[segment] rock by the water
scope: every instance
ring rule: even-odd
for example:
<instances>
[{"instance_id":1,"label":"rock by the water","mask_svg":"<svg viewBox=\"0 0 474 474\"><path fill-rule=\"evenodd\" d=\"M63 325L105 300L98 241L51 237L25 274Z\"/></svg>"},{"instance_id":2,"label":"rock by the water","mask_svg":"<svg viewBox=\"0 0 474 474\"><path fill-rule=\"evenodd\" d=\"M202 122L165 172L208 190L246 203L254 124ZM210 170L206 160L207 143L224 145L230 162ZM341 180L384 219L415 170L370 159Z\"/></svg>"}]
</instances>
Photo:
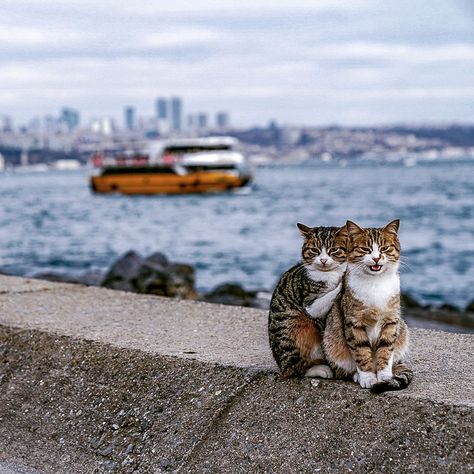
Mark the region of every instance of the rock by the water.
<instances>
[{"instance_id":1,"label":"rock by the water","mask_svg":"<svg viewBox=\"0 0 474 474\"><path fill-rule=\"evenodd\" d=\"M453 305L448 303L445 303L438 307L439 310L458 312L460 311L459 308Z\"/></svg>"},{"instance_id":2,"label":"rock by the water","mask_svg":"<svg viewBox=\"0 0 474 474\"><path fill-rule=\"evenodd\" d=\"M166 258L157 258L159 254L154 254L146 259L145 259L139 270L138 274L134 282L135 291L142 293L152 294L183 299L197 299L197 293L194 287L195 281L195 275L194 268L189 265L178 263L169 263Z\"/></svg>"},{"instance_id":3,"label":"rock by the water","mask_svg":"<svg viewBox=\"0 0 474 474\"><path fill-rule=\"evenodd\" d=\"M134 251L129 251L114 263L107 273L101 285L101 286L112 289L134 292L136 290L134 282L137 278L144 260L139 254Z\"/></svg>"},{"instance_id":4,"label":"rock by the water","mask_svg":"<svg viewBox=\"0 0 474 474\"><path fill-rule=\"evenodd\" d=\"M156 252L146 258L147 262L163 266L167 266L170 263L167 257L163 253L159 252Z\"/></svg>"},{"instance_id":5,"label":"rock by the water","mask_svg":"<svg viewBox=\"0 0 474 474\"><path fill-rule=\"evenodd\" d=\"M473 312L474 314L474 300L472 300L467 306L465 309L466 312Z\"/></svg>"},{"instance_id":6,"label":"rock by the water","mask_svg":"<svg viewBox=\"0 0 474 474\"><path fill-rule=\"evenodd\" d=\"M241 285L233 283L226 283L217 286L210 292L203 296L203 300L209 302L229 305L244 306L248 307L252 306L257 295L257 291L246 291Z\"/></svg>"},{"instance_id":7,"label":"rock by the water","mask_svg":"<svg viewBox=\"0 0 474 474\"><path fill-rule=\"evenodd\" d=\"M404 293L401 293L400 299L401 301L401 305L406 308L422 308L425 306L420 303L414 298L408 294Z\"/></svg>"}]
</instances>

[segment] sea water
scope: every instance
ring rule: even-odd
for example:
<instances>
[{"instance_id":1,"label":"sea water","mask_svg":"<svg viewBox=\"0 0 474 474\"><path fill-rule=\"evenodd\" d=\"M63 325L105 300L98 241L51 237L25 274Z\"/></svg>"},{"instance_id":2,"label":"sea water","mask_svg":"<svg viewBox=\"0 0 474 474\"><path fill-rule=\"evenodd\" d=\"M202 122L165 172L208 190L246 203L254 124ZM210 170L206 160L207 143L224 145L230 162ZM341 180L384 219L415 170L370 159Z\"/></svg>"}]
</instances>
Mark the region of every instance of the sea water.
<instances>
[{"instance_id":1,"label":"sea water","mask_svg":"<svg viewBox=\"0 0 474 474\"><path fill-rule=\"evenodd\" d=\"M197 288L204 292L223 282L237 282L249 289L272 289L281 273L299 260L301 239L295 223L301 222L307 225L343 225L348 218L363 226L381 226L396 218L401 220L400 232L404 261L401 271L403 289L425 303L437 304L448 303L463 307L474 298L474 161L420 163L413 167L404 167L402 163L384 164L355 161L344 165L333 163L310 163L295 165L273 165L256 169L253 185L248 190L210 195L150 196L97 195L90 192L87 171L0 174L0 271L21 275L33 275L40 272L54 272L74 275L93 269L105 270L122 254L131 249L145 256L156 251L164 252L171 260L192 264L196 268Z\"/></svg>"}]
</instances>

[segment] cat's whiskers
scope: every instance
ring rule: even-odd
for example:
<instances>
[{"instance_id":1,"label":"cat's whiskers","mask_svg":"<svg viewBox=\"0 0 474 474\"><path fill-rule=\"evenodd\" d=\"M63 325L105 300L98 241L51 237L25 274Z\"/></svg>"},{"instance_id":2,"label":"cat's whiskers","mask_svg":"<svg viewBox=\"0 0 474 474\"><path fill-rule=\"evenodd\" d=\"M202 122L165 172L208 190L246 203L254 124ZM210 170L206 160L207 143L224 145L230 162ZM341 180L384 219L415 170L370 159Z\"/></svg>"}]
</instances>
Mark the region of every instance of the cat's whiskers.
<instances>
[{"instance_id":1,"label":"cat's whiskers","mask_svg":"<svg viewBox=\"0 0 474 474\"><path fill-rule=\"evenodd\" d=\"M408 258L404 257L400 257L399 262L400 266L406 268L411 271L414 271L413 267L410 265L405 261Z\"/></svg>"}]
</instances>

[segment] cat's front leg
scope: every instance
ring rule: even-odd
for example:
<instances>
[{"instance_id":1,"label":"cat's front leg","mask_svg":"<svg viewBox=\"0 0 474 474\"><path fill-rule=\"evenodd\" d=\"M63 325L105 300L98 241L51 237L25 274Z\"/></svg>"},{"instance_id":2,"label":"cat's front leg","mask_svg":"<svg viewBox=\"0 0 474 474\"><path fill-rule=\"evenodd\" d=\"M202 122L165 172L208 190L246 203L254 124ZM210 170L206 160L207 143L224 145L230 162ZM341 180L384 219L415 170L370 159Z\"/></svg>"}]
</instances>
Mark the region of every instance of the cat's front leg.
<instances>
[{"instance_id":1,"label":"cat's front leg","mask_svg":"<svg viewBox=\"0 0 474 474\"><path fill-rule=\"evenodd\" d=\"M389 321L383 325L375 347L375 361L378 381L385 381L390 380L394 377L392 371L394 356L394 347L398 331L398 326L397 321Z\"/></svg>"},{"instance_id":2,"label":"cat's front leg","mask_svg":"<svg viewBox=\"0 0 474 474\"><path fill-rule=\"evenodd\" d=\"M335 299L339 294L342 288L342 282L337 285L337 287L318 298L313 301L313 303L305 308L306 312L313 318L322 318L326 316L330 310L333 304Z\"/></svg>"},{"instance_id":3,"label":"cat's front leg","mask_svg":"<svg viewBox=\"0 0 474 474\"><path fill-rule=\"evenodd\" d=\"M346 322L345 338L357 367L357 371L354 375L354 381L360 384L361 387L370 389L377 381L377 377L373 366L371 345L365 328L361 325L355 324L348 320Z\"/></svg>"}]
</instances>

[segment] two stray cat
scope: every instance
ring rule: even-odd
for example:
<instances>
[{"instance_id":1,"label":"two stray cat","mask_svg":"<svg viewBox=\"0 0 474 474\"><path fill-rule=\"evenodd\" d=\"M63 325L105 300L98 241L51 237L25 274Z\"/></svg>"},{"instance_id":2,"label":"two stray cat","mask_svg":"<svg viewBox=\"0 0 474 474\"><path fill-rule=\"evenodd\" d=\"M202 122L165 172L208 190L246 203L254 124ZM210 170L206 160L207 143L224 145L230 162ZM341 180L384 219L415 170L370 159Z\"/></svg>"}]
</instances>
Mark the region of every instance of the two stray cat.
<instances>
[{"instance_id":1,"label":"two stray cat","mask_svg":"<svg viewBox=\"0 0 474 474\"><path fill-rule=\"evenodd\" d=\"M301 376L331 378L351 378L362 386L378 392L406 388L414 375L403 362L408 346L408 334L406 325L400 315L400 288L399 273L400 247L398 236L399 221L395 220L381 228L362 228L349 220L342 228L328 227L310 228L298 223L299 229L303 236L302 262L284 273L273 293L270 307L268 327L270 346L283 377Z\"/></svg>"}]
</instances>

